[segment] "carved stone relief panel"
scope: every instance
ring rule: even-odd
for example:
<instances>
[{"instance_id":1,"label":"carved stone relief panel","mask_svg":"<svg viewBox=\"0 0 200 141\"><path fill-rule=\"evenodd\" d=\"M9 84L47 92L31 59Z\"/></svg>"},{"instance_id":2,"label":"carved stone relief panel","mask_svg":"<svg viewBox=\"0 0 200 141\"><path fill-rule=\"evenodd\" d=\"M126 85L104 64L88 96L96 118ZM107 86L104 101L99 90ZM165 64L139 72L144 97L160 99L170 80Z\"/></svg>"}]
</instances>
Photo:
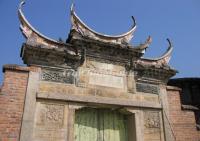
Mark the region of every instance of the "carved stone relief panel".
<instances>
[{"instance_id":1,"label":"carved stone relief panel","mask_svg":"<svg viewBox=\"0 0 200 141\"><path fill-rule=\"evenodd\" d=\"M139 92L149 93L154 94L159 94L159 90L158 86L150 84L140 83L136 83L136 90Z\"/></svg>"},{"instance_id":2,"label":"carved stone relief panel","mask_svg":"<svg viewBox=\"0 0 200 141\"><path fill-rule=\"evenodd\" d=\"M162 128L160 112L158 111L144 111L144 140L147 141L161 141L162 139Z\"/></svg>"},{"instance_id":3,"label":"carved stone relief panel","mask_svg":"<svg viewBox=\"0 0 200 141\"><path fill-rule=\"evenodd\" d=\"M34 129L34 140L48 141L62 141L66 140L67 127L66 126L65 121L66 123L65 118L68 118L64 115L66 115L65 110L65 105L52 103L42 103L38 102L36 108L35 120Z\"/></svg>"},{"instance_id":4,"label":"carved stone relief panel","mask_svg":"<svg viewBox=\"0 0 200 141\"><path fill-rule=\"evenodd\" d=\"M147 111L149 112L145 112L145 127L148 128L160 128L160 123L159 112L151 112Z\"/></svg>"},{"instance_id":5,"label":"carved stone relief panel","mask_svg":"<svg viewBox=\"0 0 200 141\"><path fill-rule=\"evenodd\" d=\"M75 71L71 69L60 70L52 69L43 69L41 75L41 80L46 81L57 82L66 83L73 84L75 81Z\"/></svg>"}]
</instances>

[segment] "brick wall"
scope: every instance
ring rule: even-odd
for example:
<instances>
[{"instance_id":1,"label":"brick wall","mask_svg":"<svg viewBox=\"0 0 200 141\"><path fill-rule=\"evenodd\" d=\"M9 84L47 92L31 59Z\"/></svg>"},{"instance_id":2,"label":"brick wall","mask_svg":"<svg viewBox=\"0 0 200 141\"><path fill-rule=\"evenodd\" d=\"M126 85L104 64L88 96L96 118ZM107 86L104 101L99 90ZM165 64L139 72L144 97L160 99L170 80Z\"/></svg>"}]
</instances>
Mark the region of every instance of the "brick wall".
<instances>
[{"instance_id":1,"label":"brick wall","mask_svg":"<svg viewBox=\"0 0 200 141\"><path fill-rule=\"evenodd\" d=\"M6 65L8 66L4 66L4 81L2 86L0 90L0 141L17 141L19 138L20 131L23 112L25 96L26 92L29 71L35 71L34 68L22 67L10 65ZM200 141L200 135L196 129L196 125L194 113L193 111L189 111L183 110L181 108L180 94L180 90L174 87L168 87L167 89L168 93L169 111L170 117L169 117L175 134L176 136L176 141Z\"/></svg>"},{"instance_id":2,"label":"brick wall","mask_svg":"<svg viewBox=\"0 0 200 141\"><path fill-rule=\"evenodd\" d=\"M200 141L200 136L196 128L196 124L194 112L192 111L183 110L181 109L180 92L176 87L168 87L167 91L168 91L169 112L170 124L171 122L171 124L176 137L176 141Z\"/></svg>"},{"instance_id":3,"label":"brick wall","mask_svg":"<svg viewBox=\"0 0 200 141\"><path fill-rule=\"evenodd\" d=\"M8 65L4 67L4 80L0 93L0 141L17 141L19 137L20 130L22 118L24 103L26 90L28 77L28 71L27 67L8 66Z\"/></svg>"}]
</instances>

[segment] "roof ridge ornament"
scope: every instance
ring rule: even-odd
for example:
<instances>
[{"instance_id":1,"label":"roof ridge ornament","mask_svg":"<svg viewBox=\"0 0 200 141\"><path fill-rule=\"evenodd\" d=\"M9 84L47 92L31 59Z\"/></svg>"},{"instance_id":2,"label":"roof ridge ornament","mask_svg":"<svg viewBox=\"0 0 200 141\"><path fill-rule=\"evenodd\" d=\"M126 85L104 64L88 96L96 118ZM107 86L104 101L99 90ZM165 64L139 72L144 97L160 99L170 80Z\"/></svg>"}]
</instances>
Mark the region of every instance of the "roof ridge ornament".
<instances>
[{"instance_id":1,"label":"roof ridge ornament","mask_svg":"<svg viewBox=\"0 0 200 141\"><path fill-rule=\"evenodd\" d=\"M136 26L136 21L134 16L131 16L131 17L133 21L133 26L132 24L133 27Z\"/></svg>"},{"instance_id":2,"label":"roof ridge ornament","mask_svg":"<svg viewBox=\"0 0 200 141\"><path fill-rule=\"evenodd\" d=\"M133 37L133 33L135 32L136 28L136 21L134 17L132 15L133 24L130 30L122 34L118 35L107 35L99 33L92 29L81 20L78 16L75 11L74 4L75 3L72 3L71 8L71 16L72 30L74 30L80 34L84 37L88 37L93 39L98 40L105 42L108 42L120 44L129 44L129 43Z\"/></svg>"},{"instance_id":3,"label":"roof ridge ornament","mask_svg":"<svg viewBox=\"0 0 200 141\"><path fill-rule=\"evenodd\" d=\"M147 51L146 50L152 42L152 37L149 35L145 42L140 44L140 45L134 47L135 49L142 50L143 54Z\"/></svg>"}]
</instances>

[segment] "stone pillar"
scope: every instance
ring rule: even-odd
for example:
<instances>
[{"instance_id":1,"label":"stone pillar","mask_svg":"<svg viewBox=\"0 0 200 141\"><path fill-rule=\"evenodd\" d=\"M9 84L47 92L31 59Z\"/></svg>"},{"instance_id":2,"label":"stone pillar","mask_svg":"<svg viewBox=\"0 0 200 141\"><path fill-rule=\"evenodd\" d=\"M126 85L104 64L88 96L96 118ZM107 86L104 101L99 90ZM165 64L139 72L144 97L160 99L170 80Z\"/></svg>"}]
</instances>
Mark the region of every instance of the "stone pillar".
<instances>
[{"instance_id":1,"label":"stone pillar","mask_svg":"<svg viewBox=\"0 0 200 141\"><path fill-rule=\"evenodd\" d=\"M38 90L39 82L39 72L30 72L29 75L27 90L26 95L25 101L24 112L22 122L21 132L20 137L20 141L32 141L33 139L33 135L34 117L36 106L36 94Z\"/></svg>"},{"instance_id":2,"label":"stone pillar","mask_svg":"<svg viewBox=\"0 0 200 141\"><path fill-rule=\"evenodd\" d=\"M135 110L128 108L125 109L132 114L133 114L134 117L130 119L134 120L136 120L132 122L136 123L132 126L136 126L131 129L135 129L136 140L132 140L135 141L144 141L144 137L143 139L144 134L143 121L143 112L140 110ZM128 132L130 133L128 134L134 134L132 133Z\"/></svg>"},{"instance_id":3,"label":"stone pillar","mask_svg":"<svg viewBox=\"0 0 200 141\"><path fill-rule=\"evenodd\" d=\"M67 128L68 134L68 139L67 137L68 140L66 141L75 141L74 138L74 131L75 117L75 110L77 110L83 108L84 106L77 104L73 103L75 104L71 103L73 104L69 104L68 115L68 128L67 126L68 130Z\"/></svg>"},{"instance_id":4,"label":"stone pillar","mask_svg":"<svg viewBox=\"0 0 200 141\"><path fill-rule=\"evenodd\" d=\"M88 69L84 67L80 67L78 70L78 74L77 79L78 79L77 84L77 86L85 88L87 86L89 79L89 69Z\"/></svg>"},{"instance_id":5,"label":"stone pillar","mask_svg":"<svg viewBox=\"0 0 200 141\"><path fill-rule=\"evenodd\" d=\"M134 76L134 73L131 69L127 74L127 89L129 93L134 93L135 95L136 91L136 84Z\"/></svg>"},{"instance_id":6,"label":"stone pillar","mask_svg":"<svg viewBox=\"0 0 200 141\"><path fill-rule=\"evenodd\" d=\"M68 115L68 141L74 141L74 127L75 113L75 109L71 108L69 108Z\"/></svg>"},{"instance_id":7,"label":"stone pillar","mask_svg":"<svg viewBox=\"0 0 200 141\"><path fill-rule=\"evenodd\" d=\"M162 84L160 86L160 92L159 97L160 95L160 101L162 105L162 112L163 122L164 128L165 140L168 141L175 141L175 137L173 135L172 127L169 126L171 126L169 116L169 109L168 105L169 107L168 101L166 87L166 85Z\"/></svg>"}]
</instances>

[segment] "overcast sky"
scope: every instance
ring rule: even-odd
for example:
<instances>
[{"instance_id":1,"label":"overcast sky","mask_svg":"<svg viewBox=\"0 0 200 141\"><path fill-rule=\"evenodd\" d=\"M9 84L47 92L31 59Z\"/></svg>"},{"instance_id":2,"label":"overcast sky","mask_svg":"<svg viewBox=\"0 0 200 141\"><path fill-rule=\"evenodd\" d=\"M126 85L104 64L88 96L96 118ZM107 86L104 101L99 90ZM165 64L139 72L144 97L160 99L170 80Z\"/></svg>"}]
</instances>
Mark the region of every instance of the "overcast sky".
<instances>
[{"instance_id":1,"label":"overcast sky","mask_svg":"<svg viewBox=\"0 0 200 141\"><path fill-rule=\"evenodd\" d=\"M200 0L75 0L75 9L80 18L93 29L102 33L116 35L127 31L131 25L131 16L135 17L137 24L137 29L131 43L134 45L144 42L149 35L153 37L153 42L146 52L145 57L158 57L166 50L168 45L166 39L169 38L172 40L174 47L172 58L170 62L171 66L179 71L176 77L200 77L200 44L199 46L200 38ZM67 37L71 26L69 14L70 14L70 6L73 1L67 0L26 0L26 4L24 7L24 13L27 18L34 27L43 34L56 40L60 38L65 40ZM4 64L15 64L24 65L20 57L20 53L21 45L25 40L19 29L19 22L17 14L17 10L20 0L0 0L0 54L0 67L2 68ZM3 79L3 73L0 71L0 84Z\"/></svg>"}]
</instances>

